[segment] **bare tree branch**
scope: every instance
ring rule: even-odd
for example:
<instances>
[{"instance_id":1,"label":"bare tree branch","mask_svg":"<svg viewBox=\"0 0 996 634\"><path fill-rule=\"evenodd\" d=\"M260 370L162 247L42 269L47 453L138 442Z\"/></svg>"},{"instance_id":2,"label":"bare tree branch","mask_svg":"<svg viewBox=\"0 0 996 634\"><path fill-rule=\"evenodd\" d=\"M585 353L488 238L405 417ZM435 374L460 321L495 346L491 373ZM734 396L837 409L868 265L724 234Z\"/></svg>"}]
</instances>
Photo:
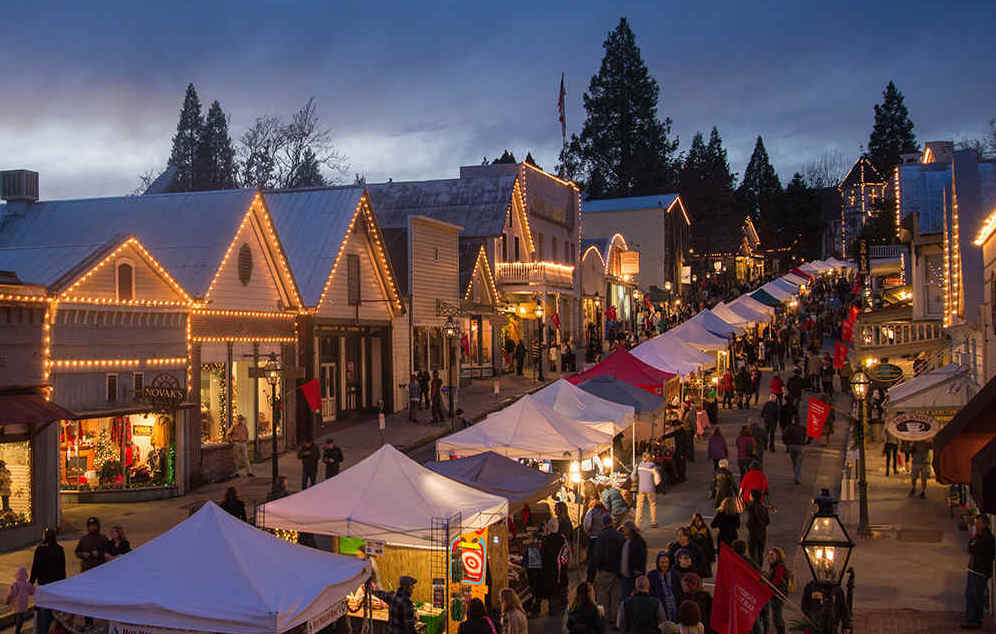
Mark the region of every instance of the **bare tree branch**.
<instances>
[{"instance_id":1,"label":"bare tree branch","mask_svg":"<svg viewBox=\"0 0 996 634\"><path fill-rule=\"evenodd\" d=\"M806 163L803 169L804 178L808 186L812 188L836 187L847 173L849 165L842 152L835 148L828 148L819 157Z\"/></svg>"}]
</instances>

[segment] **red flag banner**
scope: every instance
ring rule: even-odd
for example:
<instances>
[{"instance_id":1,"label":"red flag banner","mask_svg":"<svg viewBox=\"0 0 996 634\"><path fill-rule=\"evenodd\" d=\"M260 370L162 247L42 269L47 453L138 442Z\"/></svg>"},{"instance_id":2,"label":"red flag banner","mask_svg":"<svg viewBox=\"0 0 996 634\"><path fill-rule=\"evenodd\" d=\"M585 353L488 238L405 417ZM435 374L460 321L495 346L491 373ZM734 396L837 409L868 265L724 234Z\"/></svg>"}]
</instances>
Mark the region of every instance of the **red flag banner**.
<instances>
[{"instance_id":1,"label":"red flag banner","mask_svg":"<svg viewBox=\"0 0 996 634\"><path fill-rule=\"evenodd\" d=\"M861 310L855 305L851 305L849 312L848 319L852 324L858 315Z\"/></svg>"},{"instance_id":2,"label":"red flag banner","mask_svg":"<svg viewBox=\"0 0 996 634\"><path fill-rule=\"evenodd\" d=\"M464 356L469 358L470 354L469 343L469 339L467 334L463 333L460 340L460 343Z\"/></svg>"},{"instance_id":3,"label":"red flag banner","mask_svg":"<svg viewBox=\"0 0 996 634\"><path fill-rule=\"evenodd\" d=\"M848 353L848 347L838 340L835 345L833 362L834 368L839 370L847 359Z\"/></svg>"},{"instance_id":4,"label":"red flag banner","mask_svg":"<svg viewBox=\"0 0 996 634\"><path fill-rule=\"evenodd\" d=\"M821 437L824 425L829 415L831 407L830 405L814 397L810 397L808 403L807 423L806 427L808 437L817 439Z\"/></svg>"},{"instance_id":5,"label":"red flag banner","mask_svg":"<svg viewBox=\"0 0 996 634\"><path fill-rule=\"evenodd\" d=\"M841 338L843 341L853 343L853 322L846 320L841 323Z\"/></svg>"},{"instance_id":6,"label":"red flag banner","mask_svg":"<svg viewBox=\"0 0 996 634\"><path fill-rule=\"evenodd\" d=\"M715 582L714 598L710 618L710 628L714 631L729 634L749 634L763 608L773 595L773 591L760 577L760 572L725 543L721 543Z\"/></svg>"},{"instance_id":7,"label":"red flag banner","mask_svg":"<svg viewBox=\"0 0 996 634\"><path fill-rule=\"evenodd\" d=\"M554 312L551 317L551 321L553 322L555 329L560 330L561 326L561 321L559 316L559 312Z\"/></svg>"},{"instance_id":8,"label":"red flag banner","mask_svg":"<svg viewBox=\"0 0 996 634\"><path fill-rule=\"evenodd\" d=\"M300 386L300 389L303 393L310 409L314 412L318 412L321 411L321 401L319 380L313 379L305 383Z\"/></svg>"}]
</instances>

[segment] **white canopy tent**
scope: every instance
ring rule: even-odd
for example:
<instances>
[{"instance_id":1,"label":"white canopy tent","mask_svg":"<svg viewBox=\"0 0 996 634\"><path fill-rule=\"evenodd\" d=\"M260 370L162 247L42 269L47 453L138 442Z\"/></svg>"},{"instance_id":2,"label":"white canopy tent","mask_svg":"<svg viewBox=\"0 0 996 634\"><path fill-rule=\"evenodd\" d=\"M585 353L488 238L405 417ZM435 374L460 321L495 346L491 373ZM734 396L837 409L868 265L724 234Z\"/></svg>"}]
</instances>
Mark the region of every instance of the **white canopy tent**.
<instances>
[{"instance_id":1,"label":"white canopy tent","mask_svg":"<svg viewBox=\"0 0 996 634\"><path fill-rule=\"evenodd\" d=\"M444 460L454 456L464 457L487 451L492 451L512 459L527 458L542 460L575 460L593 455L611 448L613 435L568 418L527 394L508 407L489 415L481 422L436 441L437 459Z\"/></svg>"},{"instance_id":2,"label":"white canopy tent","mask_svg":"<svg viewBox=\"0 0 996 634\"><path fill-rule=\"evenodd\" d=\"M128 554L72 578L37 587L34 601L41 607L129 625L237 634L286 631L325 615L370 576L368 561L334 554L290 543L246 524L209 502L188 519Z\"/></svg>"},{"instance_id":3,"label":"white canopy tent","mask_svg":"<svg viewBox=\"0 0 996 634\"><path fill-rule=\"evenodd\" d=\"M794 296L798 293L799 288L798 285L789 282L782 277L772 280L770 283L780 288Z\"/></svg>"},{"instance_id":4,"label":"white canopy tent","mask_svg":"<svg viewBox=\"0 0 996 634\"><path fill-rule=\"evenodd\" d=\"M633 348L630 352L645 363L660 370L686 376L692 372L715 367L716 363L715 355L704 352L676 338L660 335Z\"/></svg>"},{"instance_id":5,"label":"white canopy tent","mask_svg":"<svg viewBox=\"0 0 996 634\"><path fill-rule=\"evenodd\" d=\"M731 337L744 333L744 327L735 324L723 318L707 308L702 310L688 321L695 322L699 324L712 334L723 337Z\"/></svg>"},{"instance_id":6,"label":"white canopy tent","mask_svg":"<svg viewBox=\"0 0 996 634\"><path fill-rule=\"evenodd\" d=\"M635 421L635 411L634 407L613 402L602 398L583 390L564 379L559 380L532 394L532 398L568 418L591 426L600 431L615 435L631 427Z\"/></svg>"},{"instance_id":7,"label":"white canopy tent","mask_svg":"<svg viewBox=\"0 0 996 634\"><path fill-rule=\"evenodd\" d=\"M448 519L459 513L461 529L467 531L480 529L507 518L508 502L505 498L489 494L442 476L420 465L390 445L384 445L378 451L336 476L290 496L269 502L261 507L260 519L263 526L304 532L382 540L394 545L420 547L434 547L431 531L433 520Z\"/></svg>"},{"instance_id":8,"label":"white canopy tent","mask_svg":"<svg viewBox=\"0 0 996 634\"><path fill-rule=\"evenodd\" d=\"M805 284L809 281L801 276L796 275L792 273L788 273L779 278L780 279L786 281L798 287Z\"/></svg>"},{"instance_id":9,"label":"white canopy tent","mask_svg":"<svg viewBox=\"0 0 996 634\"><path fill-rule=\"evenodd\" d=\"M794 293L787 290L781 285L777 284L773 281L767 283L761 287L761 289L776 299L783 302L787 302L791 300L794 294Z\"/></svg>"},{"instance_id":10,"label":"white canopy tent","mask_svg":"<svg viewBox=\"0 0 996 634\"><path fill-rule=\"evenodd\" d=\"M736 306L744 306L757 313L761 313L767 315L769 319L777 313L775 308L757 300L749 294L744 294L726 305L733 307Z\"/></svg>"},{"instance_id":11,"label":"white canopy tent","mask_svg":"<svg viewBox=\"0 0 996 634\"><path fill-rule=\"evenodd\" d=\"M726 350L729 346L729 339L712 334L698 322L688 320L658 336L657 338L674 338L701 350L713 351Z\"/></svg>"},{"instance_id":12,"label":"white canopy tent","mask_svg":"<svg viewBox=\"0 0 996 634\"><path fill-rule=\"evenodd\" d=\"M820 273L827 269L818 265L817 262L808 262L799 266L799 269L805 272L815 275Z\"/></svg>"},{"instance_id":13,"label":"white canopy tent","mask_svg":"<svg viewBox=\"0 0 996 634\"><path fill-rule=\"evenodd\" d=\"M730 304L720 304L713 308L713 311L725 319L737 319L742 323L751 326L760 323L766 323L771 319L770 315L764 312L757 311L749 307L744 303L736 304L732 303Z\"/></svg>"},{"instance_id":14,"label":"white canopy tent","mask_svg":"<svg viewBox=\"0 0 996 634\"><path fill-rule=\"evenodd\" d=\"M972 378L968 369L953 364L949 364L904 381L888 389L887 405L890 412L898 410L907 410L911 408L956 407L965 405L980 388Z\"/></svg>"}]
</instances>

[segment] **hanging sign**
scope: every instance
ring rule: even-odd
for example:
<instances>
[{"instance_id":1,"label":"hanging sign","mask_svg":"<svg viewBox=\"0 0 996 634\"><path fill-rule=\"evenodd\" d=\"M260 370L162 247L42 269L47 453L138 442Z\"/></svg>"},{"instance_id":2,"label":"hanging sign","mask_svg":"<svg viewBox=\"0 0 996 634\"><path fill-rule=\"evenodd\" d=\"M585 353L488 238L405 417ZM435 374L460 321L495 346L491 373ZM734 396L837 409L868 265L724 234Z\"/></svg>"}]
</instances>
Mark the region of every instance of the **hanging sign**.
<instances>
[{"instance_id":1,"label":"hanging sign","mask_svg":"<svg viewBox=\"0 0 996 634\"><path fill-rule=\"evenodd\" d=\"M108 626L108 634L194 634L195 630L186 630L149 626L136 625L116 622L110 622Z\"/></svg>"},{"instance_id":2,"label":"hanging sign","mask_svg":"<svg viewBox=\"0 0 996 634\"><path fill-rule=\"evenodd\" d=\"M382 556L384 552L385 541L366 539L364 545L364 551L367 556Z\"/></svg>"},{"instance_id":3,"label":"hanging sign","mask_svg":"<svg viewBox=\"0 0 996 634\"><path fill-rule=\"evenodd\" d=\"M141 389L141 400L147 403L155 409L161 411L172 411L185 400L187 395L179 379L170 373L163 373L156 376Z\"/></svg>"},{"instance_id":4,"label":"hanging sign","mask_svg":"<svg viewBox=\"0 0 996 634\"><path fill-rule=\"evenodd\" d=\"M337 621L348 612L348 605L346 599L342 599L315 617L309 620L307 624L307 634L315 634Z\"/></svg>"},{"instance_id":5,"label":"hanging sign","mask_svg":"<svg viewBox=\"0 0 996 634\"><path fill-rule=\"evenodd\" d=\"M454 559L459 561L461 573L459 583L471 585L483 585L486 577L487 545L487 527L473 532L462 535L453 542L451 552Z\"/></svg>"},{"instance_id":6,"label":"hanging sign","mask_svg":"<svg viewBox=\"0 0 996 634\"><path fill-rule=\"evenodd\" d=\"M808 401L807 424L807 436L811 438L821 438L824 426L831 410L830 405L811 396Z\"/></svg>"},{"instance_id":7,"label":"hanging sign","mask_svg":"<svg viewBox=\"0 0 996 634\"><path fill-rule=\"evenodd\" d=\"M903 371L899 366L888 363L883 363L870 369L868 373L873 380L880 383L891 384L895 383L903 378Z\"/></svg>"},{"instance_id":8,"label":"hanging sign","mask_svg":"<svg viewBox=\"0 0 996 634\"><path fill-rule=\"evenodd\" d=\"M942 426L938 421L931 416L923 414L898 414L886 423L888 432L900 440L913 442L931 440Z\"/></svg>"},{"instance_id":9,"label":"hanging sign","mask_svg":"<svg viewBox=\"0 0 996 634\"><path fill-rule=\"evenodd\" d=\"M634 250L620 251L620 273L623 275L639 275L640 269L640 255L639 251Z\"/></svg>"}]
</instances>

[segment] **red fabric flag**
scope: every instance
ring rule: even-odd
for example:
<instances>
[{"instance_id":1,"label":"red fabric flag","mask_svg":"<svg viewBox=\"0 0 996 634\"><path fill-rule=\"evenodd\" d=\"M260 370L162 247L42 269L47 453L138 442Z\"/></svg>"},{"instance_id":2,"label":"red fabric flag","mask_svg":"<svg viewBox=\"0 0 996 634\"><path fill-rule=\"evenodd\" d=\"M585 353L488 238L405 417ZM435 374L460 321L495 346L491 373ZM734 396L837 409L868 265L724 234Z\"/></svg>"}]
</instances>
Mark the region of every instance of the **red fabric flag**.
<instances>
[{"instance_id":1,"label":"red fabric flag","mask_svg":"<svg viewBox=\"0 0 996 634\"><path fill-rule=\"evenodd\" d=\"M460 344L464 354L464 356L468 357L470 356L469 343L469 339L467 334L463 333L460 340Z\"/></svg>"},{"instance_id":2,"label":"red fabric flag","mask_svg":"<svg viewBox=\"0 0 996 634\"><path fill-rule=\"evenodd\" d=\"M606 310L605 315L606 319L615 321L617 318L617 312L615 306L609 305Z\"/></svg>"},{"instance_id":3,"label":"red fabric flag","mask_svg":"<svg viewBox=\"0 0 996 634\"><path fill-rule=\"evenodd\" d=\"M852 288L852 293L853 295L857 295L859 293L860 289L860 285L856 283L855 283Z\"/></svg>"},{"instance_id":4,"label":"red fabric flag","mask_svg":"<svg viewBox=\"0 0 996 634\"><path fill-rule=\"evenodd\" d=\"M846 342L853 343L853 322L846 320L841 323L841 339Z\"/></svg>"},{"instance_id":5,"label":"red fabric flag","mask_svg":"<svg viewBox=\"0 0 996 634\"><path fill-rule=\"evenodd\" d=\"M563 71L560 86L558 98L558 120L560 121L562 129L562 137L566 140L566 123L565 102L566 98L565 77Z\"/></svg>"},{"instance_id":6,"label":"red fabric flag","mask_svg":"<svg viewBox=\"0 0 996 634\"><path fill-rule=\"evenodd\" d=\"M846 345L838 341L835 345L833 364L835 369L840 369L847 359L848 353L848 349Z\"/></svg>"},{"instance_id":7,"label":"red fabric flag","mask_svg":"<svg viewBox=\"0 0 996 634\"><path fill-rule=\"evenodd\" d=\"M819 438L822 436L823 428L831 409L830 405L814 397L810 397L808 402L807 423L807 435L811 438Z\"/></svg>"},{"instance_id":8,"label":"red fabric flag","mask_svg":"<svg viewBox=\"0 0 996 634\"><path fill-rule=\"evenodd\" d=\"M305 383L300 386L300 390L302 391L309 406L313 412L317 412L321 411L321 401L319 380L313 379Z\"/></svg>"},{"instance_id":9,"label":"red fabric flag","mask_svg":"<svg viewBox=\"0 0 996 634\"><path fill-rule=\"evenodd\" d=\"M559 312L554 312L551 316L551 320L557 330L560 330L561 325L561 321L559 316Z\"/></svg>"},{"instance_id":10,"label":"red fabric flag","mask_svg":"<svg viewBox=\"0 0 996 634\"><path fill-rule=\"evenodd\" d=\"M852 305L849 310L848 320L853 324L853 323L860 312L860 310L857 305Z\"/></svg>"},{"instance_id":11,"label":"red fabric flag","mask_svg":"<svg viewBox=\"0 0 996 634\"><path fill-rule=\"evenodd\" d=\"M749 634L763 608L773 595L773 590L759 577L761 573L725 543L721 543L715 582L713 605L709 623L712 630L729 634Z\"/></svg>"}]
</instances>

